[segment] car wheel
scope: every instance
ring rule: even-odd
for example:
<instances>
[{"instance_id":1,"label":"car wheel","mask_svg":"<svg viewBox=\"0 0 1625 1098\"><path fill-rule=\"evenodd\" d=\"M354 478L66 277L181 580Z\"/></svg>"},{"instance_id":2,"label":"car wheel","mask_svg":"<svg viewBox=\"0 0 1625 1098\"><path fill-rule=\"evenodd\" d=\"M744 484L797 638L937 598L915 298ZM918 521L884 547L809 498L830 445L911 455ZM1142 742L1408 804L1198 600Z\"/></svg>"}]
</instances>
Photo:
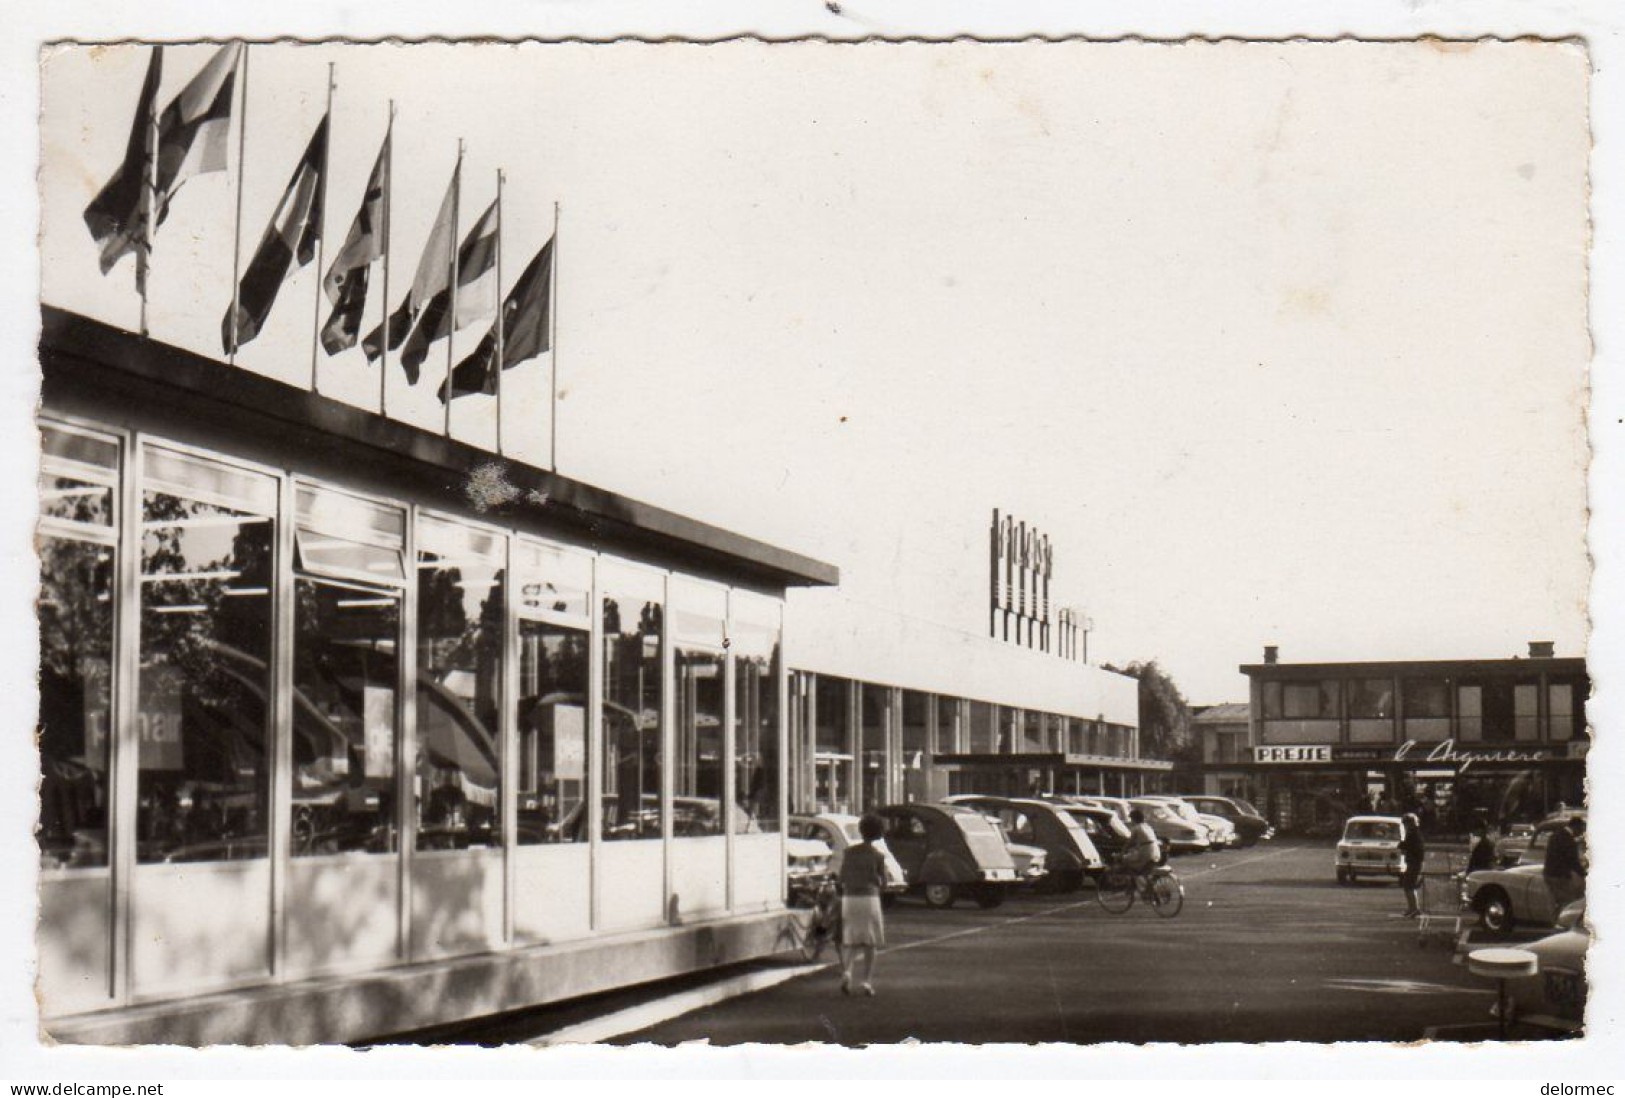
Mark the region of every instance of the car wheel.
<instances>
[{"instance_id":1,"label":"car wheel","mask_svg":"<svg viewBox=\"0 0 1625 1098\"><path fill-rule=\"evenodd\" d=\"M1353 884L1353 874L1347 868L1339 867L1336 872L1336 878L1339 885L1348 886Z\"/></svg>"},{"instance_id":2,"label":"car wheel","mask_svg":"<svg viewBox=\"0 0 1625 1098\"><path fill-rule=\"evenodd\" d=\"M927 904L934 908L944 909L952 907L957 898L957 886L950 884L926 884L923 890L924 897Z\"/></svg>"},{"instance_id":3,"label":"car wheel","mask_svg":"<svg viewBox=\"0 0 1625 1098\"><path fill-rule=\"evenodd\" d=\"M1506 931L1512 929L1516 923L1509 896L1500 888L1493 888L1483 892L1478 901L1480 924L1484 929L1492 931Z\"/></svg>"},{"instance_id":4,"label":"car wheel","mask_svg":"<svg viewBox=\"0 0 1625 1098\"><path fill-rule=\"evenodd\" d=\"M975 901L979 907L985 910L996 908L1004 902L1005 897L1004 890L995 886L984 886L976 890Z\"/></svg>"}]
</instances>

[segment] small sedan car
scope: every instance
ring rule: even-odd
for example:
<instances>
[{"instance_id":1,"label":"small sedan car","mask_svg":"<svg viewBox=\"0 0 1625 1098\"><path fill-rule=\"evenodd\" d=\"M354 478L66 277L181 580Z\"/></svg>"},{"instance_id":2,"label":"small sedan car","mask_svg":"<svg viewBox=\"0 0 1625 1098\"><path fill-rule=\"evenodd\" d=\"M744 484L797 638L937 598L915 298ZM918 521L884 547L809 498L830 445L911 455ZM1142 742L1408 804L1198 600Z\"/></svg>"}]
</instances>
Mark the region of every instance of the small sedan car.
<instances>
[{"instance_id":1,"label":"small sedan car","mask_svg":"<svg viewBox=\"0 0 1625 1098\"><path fill-rule=\"evenodd\" d=\"M1405 867L1400 845L1403 834L1403 822L1399 817L1383 816L1355 816L1346 821L1342 837L1338 845L1334 864L1338 883L1346 885L1354 883L1361 876L1401 877Z\"/></svg>"},{"instance_id":2,"label":"small sedan car","mask_svg":"<svg viewBox=\"0 0 1625 1098\"><path fill-rule=\"evenodd\" d=\"M857 815L826 813L812 816L792 815L788 822L787 838L816 841L825 847L827 858L826 870L833 873L838 870L841 856L848 847L862 842ZM885 859L888 891L900 891L907 885L904 873L882 838L876 845Z\"/></svg>"},{"instance_id":3,"label":"small sedan car","mask_svg":"<svg viewBox=\"0 0 1625 1098\"><path fill-rule=\"evenodd\" d=\"M1478 913L1481 925L1490 930L1508 930L1520 923L1551 927L1559 914L1554 908L1552 897L1543 875L1546 850L1553 831L1567 823L1567 817L1542 822L1536 836L1522 855L1519 864L1512 867L1477 871L1467 876L1468 903ZM1582 841L1581 850L1584 859L1585 846Z\"/></svg>"},{"instance_id":4,"label":"small sedan car","mask_svg":"<svg viewBox=\"0 0 1625 1098\"><path fill-rule=\"evenodd\" d=\"M1507 982L1512 1014L1509 1020L1521 1025L1560 1034L1575 1034L1582 1031L1587 994L1585 965L1590 936L1585 919L1584 900L1569 904L1558 917L1559 932L1523 947L1539 957L1538 975Z\"/></svg>"},{"instance_id":5,"label":"small sedan car","mask_svg":"<svg viewBox=\"0 0 1625 1098\"><path fill-rule=\"evenodd\" d=\"M1536 826L1531 823L1515 823L1509 825L1495 847L1498 864L1504 868L1518 864L1536 835Z\"/></svg>"},{"instance_id":6,"label":"small sedan car","mask_svg":"<svg viewBox=\"0 0 1625 1098\"><path fill-rule=\"evenodd\" d=\"M1160 842L1173 854L1207 851L1211 844L1210 834L1204 826L1183 819L1174 806L1164 801L1145 798L1136 798L1129 801L1131 806L1140 810Z\"/></svg>"},{"instance_id":7,"label":"small sedan car","mask_svg":"<svg viewBox=\"0 0 1625 1098\"><path fill-rule=\"evenodd\" d=\"M1147 795L1147 799L1159 800L1170 805L1178 815L1188 823L1205 828L1209 836L1210 847L1214 849L1226 848L1235 844L1237 835L1235 827L1225 818L1202 812L1184 798L1170 795Z\"/></svg>"},{"instance_id":8,"label":"small sedan car","mask_svg":"<svg viewBox=\"0 0 1625 1098\"><path fill-rule=\"evenodd\" d=\"M968 896L985 909L998 906L1017 881L1016 865L1001 834L982 813L966 807L943 804L909 804L883 807L877 811L887 825L886 843L905 873L910 891L922 896L931 907L951 907L960 896Z\"/></svg>"},{"instance_id":9,"label":"small sedan car","mask_svg":"<svg viewBox=\"0 0 1625 1098\"><path fill-rule=\"evenodd\" d=\"M1188 795L1182 798L1202 813L1222 817L1232 825L1237 833L1237 846L1250 847L1262 840L1273 838L1274 829L1262 815L1248 803L1234 798L1211 795Z\"/></svg>"}]
</instances>

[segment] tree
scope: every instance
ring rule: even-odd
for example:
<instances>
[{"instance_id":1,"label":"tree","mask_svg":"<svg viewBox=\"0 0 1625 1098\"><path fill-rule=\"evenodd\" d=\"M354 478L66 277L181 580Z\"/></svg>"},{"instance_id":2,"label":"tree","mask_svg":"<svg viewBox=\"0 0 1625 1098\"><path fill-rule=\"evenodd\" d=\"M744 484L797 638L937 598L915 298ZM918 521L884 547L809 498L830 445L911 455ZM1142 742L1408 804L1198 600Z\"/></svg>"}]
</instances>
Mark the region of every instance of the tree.
<instances>
[{"instance_id":1,"label":"tree","mask_svg":"<svg viewBox=\"0 0 1625 1098\"><path fill-rule=\"evenodd\" d=\"M1129 676L1137 681L1141 756L1146 757L1179 760L1195 746L1191 737L1190 711L1186 700L1171 676L1153 659L1148 661L1134 661L1122 668L1107 664L1105 669Z\"/></svg>"}]
</instances>

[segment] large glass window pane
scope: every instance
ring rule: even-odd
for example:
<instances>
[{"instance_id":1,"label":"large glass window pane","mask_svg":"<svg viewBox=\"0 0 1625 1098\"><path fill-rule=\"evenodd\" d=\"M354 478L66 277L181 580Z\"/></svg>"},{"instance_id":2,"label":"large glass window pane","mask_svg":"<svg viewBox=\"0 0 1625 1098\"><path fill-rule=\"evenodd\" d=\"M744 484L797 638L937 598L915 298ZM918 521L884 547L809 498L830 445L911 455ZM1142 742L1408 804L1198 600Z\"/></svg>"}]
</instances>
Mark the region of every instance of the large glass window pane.
<instances>
[{"instance_id":1,"label":"large glass window pane","mask_svg":"<svg viewBox=\"0 0 1625 1098\"><path fill-rule=\"evenodd\" d=\"M604 840L659 838L663 832L661 800L661 745L663 605L658 600L610 594L603 599L603 770L605 787L602 802L601 829Z\"/></svg>"},{"instance_id":2,"label":"large glass window pane","mask_svg":"<svg viewBox=\"0 0 1625 1098\"><path fill-rule=\"evenodd\" d=\"M1350 679L1347 684L1348 696L1348 716L1352 719L1391 719L1393 715L1394 689L1392 679L1382 678Z\"/></svg>"},{"instance_id":3,"label":"large glass window pane","mask_svg":"<svg viewBox=\"0 0 1625 1098\"><path fill-rule=\"evenodd\" d=\"M1282 716L1288 719L1329 719L1337 717L1337 700L1338 684L1334 679L1321 681L1287 682L1281 684L1281 697Z\"/></svg>"},{"instance_id":4,"label":"large glass window pane","mask_svg":"<svg viewBox=\"0 0 1625 1098\"><path fill-rule=\"evenodd\" d=\"M1404 714L1407 719L1446 718L1450 716L1449 683L1442 679L1407 679L1404 684Z\"/></svg>"},{"instance_id":5,"label":"large glass window pane","mask_svg":"<svg viewBox=\"0 0 1625 1098\"><path fill-rule=\"evenodd\" d=\"M1001 754L1008 754L1017 751L1019 710L1001 705L998 709L998 736L997 751Z\"/></svg>"},{"instance_id":6,"label":"large glass window pane","mask_svg":"<svg viewBox=\"0 0 1625 1098\"><path fill-rule=\"evenodd\" d=\"M40 591L37 605L40 635L38 737L42 765L38 833L42 868L106 866L108 855L109 760L112 694L114 549L68 538L40 538Z\"/></svg>"},{"instance_id":7,"label":"large glass window pane","mask_svg":"<svg viewBox=\"0 0 1625 1098\"><path fill-rule=\"evenodd\" d=\"M997 749L997 739L995 729L995 707L988 702L970 701L969 706L969 743L968 754L991 754Z\"/></svg>"},{"instance_id":8,"label":"large glass window pane","mask_svg":"<svg viewBox=\"0 0 1625 1098\"><path fill-rule=\"evenodd\" d=\"M1575 737L1575 700L1576 690L1573 684L1565 682L1551 682L1548 686L1548 708L1551 739L1555 741L1566 741Z\"/></svg>"},{"instance_id":9,"label":"large glass window pane","mask_svg":"<svg viewBox=\"0 0 1625 1098\"><path fill-rule=\"evenodd\" d=\"M353 852L390 853L397 849L396 779L398 752L398 702L401 599L399 591L300 576L295 581L294 691L292 767L292 851L295 857Z\"/></svg>"},{"instance_id":10,"label":"large glass window pane","mask_svg":"<svg viewBox=\"0 0 1625 1098\"><path fill-rule=\"evenodd\" d=\"M588 631L526 619L519 621L518 760L518 844L586 842L586 793L588 786L587 708L590 640Z\"/></svg>"},{"instance_id":11,"label":"large glass window pane","mask_svg":"<svg viewBox=\"0 0 1625 1098\"><path fill-rule=\"evenodd\" d=\"M779 804L780 734L779 730L778 645L774 643L771 656L739 654L735 658L735 794L737 801L735 829L740 832L776 832L780 829Z\"/></svg>"},{"instance_id":12,"label":"large glass window pane","mask_svg":"<svg viewBox=\"0 0 1625 1098\"><path fill-rule=\"evenodd\" d=\"M418 849L449 849L501 845L501 747L500 720L505 611L504 545L499 536L425 517L418 525L418 645L416 799Z\"/></svg>"},{"instance_id":13,"label":"large glass window pane","mask_svg":"<svg viewBox=\"0 0 1625 1098\"><path fill-rule=\"evenodd\" d=\"M966 703L958 698L938 696L936 710L936 724L933 749L937 754L956 754L965 750L964 733Z\"/></svg>"},{"instance_id":14,"label":"large glass window pane","mask_svg":"<svg viewBox=\"0 0 1625 1098\"><path fill-rule=\"evenodd\" d=\"M1484 690L1481 684L1465 684L1458 684L1457 692L1458 734L1463 741L1476 742L1484 739Z\"/></svg>"},{"instance_id":15,"label":"large glass window pane","mask_svg":"<svg viewBox=\"0 0 1625 1098\"><path fill-rule=\"evenodd\" d=\"M1022 716L1022 726L1020 753L1045 753L1048 749L1043 729L1044 715L1037 710L1024 710Z\"/></svg>"},{"instance_id":16,"label":"large glass window pane","mask_svg":"<svg viewBox=\"0 0 1625 1098\"><path fill-rule=\"evenodd\" d=\"M891 720L890 707L891 688L862 684L861 689L862 752L861 756L862 796L862 807L866 811L882 806L888 802L887 767L887 747Z\"/></svg>"},{"instance_id":17,"label":"large glass window pane","mask_svg":"<svg viewBox=\"0 0 1625 1098\"><path fill-rule=\"evenodd\" d=\"M518 605L521 612L539 612L562 615L585 621L590 620L591 558L559 547L519 540L513 546L518 587Z\"/></svg>"},{"instance_id":18,"label":"large glass window pane","mask_svg":"<svg viewBox=\"0 0 1625 1098\"><path fill-rule=\"evenodd\" d=\"M142 862L219 860L263 856L267 853L269 714L275 479L154 448L146 452L146 467L155 474L143 495L140 585L138 857Z\"/></svg>"},{"instance_id":19,"label":"large glass window pane","mask_svg":"<svg viewBox=\"0 0 1625 1098\"><path fill-rule=\"evenodd\" d=\"M1521 741L1531 741L1540 739L1539 724L1539 698L1540 690L1538 682L1520 682L1513 687L1513 699L1515 738Z\"/></svg>"},{"instance_id":20,"label":"large glass window pane","mask_svg":"<svg viewBox=\"0 0 1625 1098\"><path fill-rule=\"evenodd\" d=\"M815 804L820 812L848 813L852 810L851 769L854 750L849 703L849 680L820 675L816 679L815 700L816 718L815 789Z\"/></svg>"},{"instance_id":21,"label":"large glass window pane","mask_svg":"<svg viewBox=\"0 0 1625 1098\"><path fill-rule=\"evenodd\" d=\"M725 768L723 735L725 688L725 663L722 654L679 649L676 655L677 714L673 764L673 834L680 836L710 835L723 833L722 809Z\"/></svg>"}]
</instances>

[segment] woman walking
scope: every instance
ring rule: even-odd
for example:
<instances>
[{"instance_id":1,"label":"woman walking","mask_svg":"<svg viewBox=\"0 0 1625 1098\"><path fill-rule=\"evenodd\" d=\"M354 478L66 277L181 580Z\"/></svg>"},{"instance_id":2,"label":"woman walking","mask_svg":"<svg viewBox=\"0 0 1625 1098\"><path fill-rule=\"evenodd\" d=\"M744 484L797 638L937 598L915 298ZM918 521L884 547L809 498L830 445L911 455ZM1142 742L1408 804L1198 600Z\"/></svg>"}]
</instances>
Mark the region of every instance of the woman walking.
<instances>
[{"instance_id":1,"label":"woman walking","mask_svg":"<svg viewBox=\"0 0 1625 1098\"><path fill-rule=\"evenodd\" d=\"M877 947L884 944L884 933L881 892L886 880L885 855L875 844L883 837L884 825L879 816L868 814L859 819L859 831L863 842L845 849L838 874L838 881L841 889L842 941L842 966L841 989L844 995L853 994L853 961L862 958L860 991L869 997L875 994L872 979Z\"/></svg>"},{"instance_id":2,"label":"woman walking","mask_svg":"<svg viewBox=\"0 0 1625 1098\"><path fill-rule=\"evenodd\" d=\"M1403 832L1400 847L1404 862L1400 883L1405 893L1407 906L1404 917L1409 918L1419 917L1420 911L1418 894L1425 855L1425 850L1419 818L1415 813L1408 813L1403 818Z\"/></svg>"}]
</instances>

